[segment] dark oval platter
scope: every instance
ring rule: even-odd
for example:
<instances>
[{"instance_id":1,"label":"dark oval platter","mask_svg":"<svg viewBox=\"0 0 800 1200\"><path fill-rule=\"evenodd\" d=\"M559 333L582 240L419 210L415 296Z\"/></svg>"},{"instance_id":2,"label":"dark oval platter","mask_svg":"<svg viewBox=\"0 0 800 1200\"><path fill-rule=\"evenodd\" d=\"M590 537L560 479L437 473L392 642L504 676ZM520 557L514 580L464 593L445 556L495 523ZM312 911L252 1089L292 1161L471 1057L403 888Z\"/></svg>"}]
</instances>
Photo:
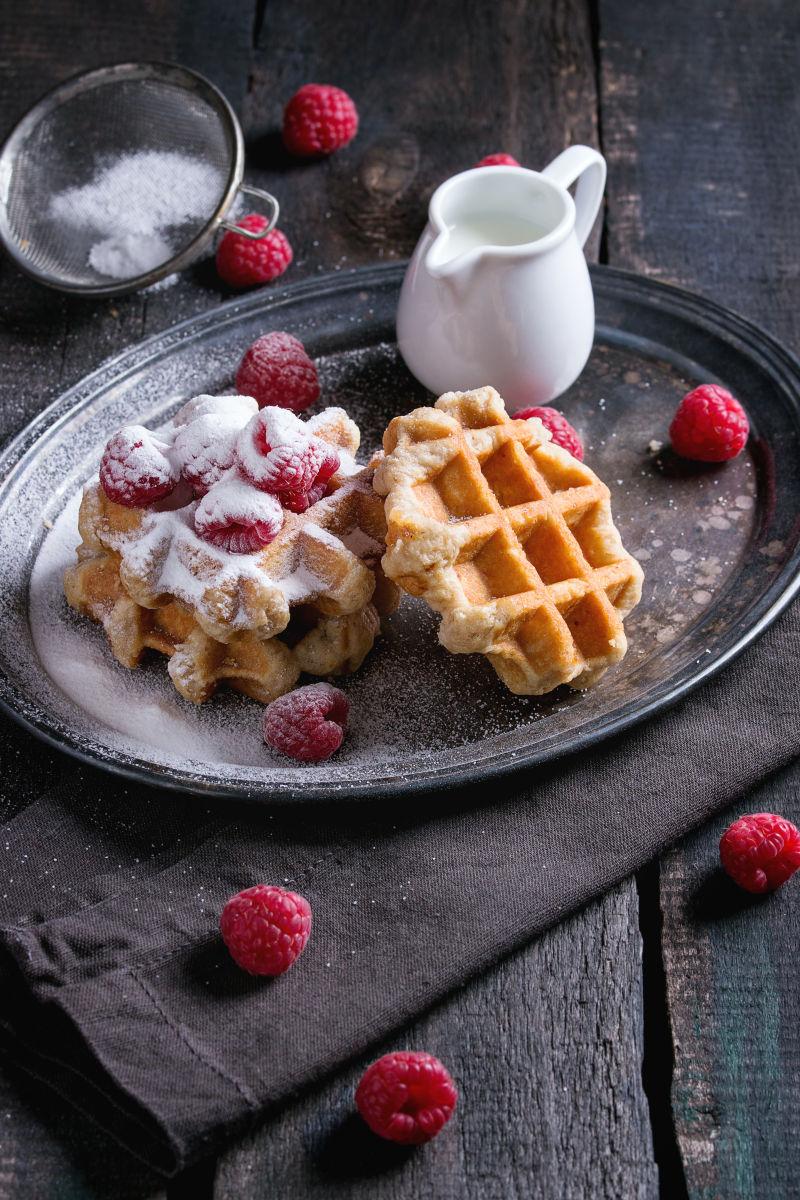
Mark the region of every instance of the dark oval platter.
<instances>
[{"instance_id":1,"label":"dark oval platter","mask_svg":"<svg viewBox=\"0 0 800 1200\"><path fill-rule=\"evenodd\" d=\"M71 612L62 597L61 575L74 550L77 495L96 468L106 438L124 422L158 425L189 395L229 390L238 360L249 342L270 328L288 329L300 337L319 364L324 403L343 405L361 426L365 450L375 448L389 419L430 399L404 368L394 342L394 316L403 267L393 264L262 291L189 321L113 359L53 404L0 453L0 555L6 579L0 624L0 703L26 727L67 752L124 775L184 791L265 801L377 797L464 784L580 751L663 709L723 667L766 628L798 589L800 489L800 364L786 349L745 320L699 297L610 268L592 269L598 318L595 348L582 377L558 403L585 438L586 461L611 487L613 510L626 547L643 562L645 581L642 602L627 621L629 655L593 691L528 698L511 696L482 657L449 655L436 641L437 618L407 597L359 672L342 683L351 700L352 725L342 750L326 764L303 767L273 756L260 740L260 705L235 694L219 694L199 710L177 695L158 656L133 673L114 662L101 631ZM722 383L743 399L752 421L749 451L723 467L693 467L673 459L667 447L669 420L682 393L703 380Z\"/></svg>"}]
</instances>

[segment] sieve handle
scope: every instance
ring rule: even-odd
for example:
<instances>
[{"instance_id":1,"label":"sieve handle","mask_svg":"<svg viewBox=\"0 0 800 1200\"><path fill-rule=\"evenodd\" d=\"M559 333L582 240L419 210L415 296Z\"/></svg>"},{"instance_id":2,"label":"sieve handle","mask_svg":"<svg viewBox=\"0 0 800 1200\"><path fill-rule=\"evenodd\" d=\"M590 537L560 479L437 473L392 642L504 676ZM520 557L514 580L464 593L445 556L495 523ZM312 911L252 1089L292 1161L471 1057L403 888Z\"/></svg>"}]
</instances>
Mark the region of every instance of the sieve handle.
<instances>
[{"instance_id":1,"label":"sieve handle","mask_svg":"<svg viewBox=\"0 0 800 1200\"><path fill-rule=\"evenodd\" d=\"M240 192L257 197L264 202L267 208L268 222L264 229L256 232L248 230L226 219L220 222L222 228L232 231L251 240L260 240L269 234L275 227L278 220L280 209L278 200L268 192L253 186L241 184L239 188Z\"/></svg>"}]
</instances>

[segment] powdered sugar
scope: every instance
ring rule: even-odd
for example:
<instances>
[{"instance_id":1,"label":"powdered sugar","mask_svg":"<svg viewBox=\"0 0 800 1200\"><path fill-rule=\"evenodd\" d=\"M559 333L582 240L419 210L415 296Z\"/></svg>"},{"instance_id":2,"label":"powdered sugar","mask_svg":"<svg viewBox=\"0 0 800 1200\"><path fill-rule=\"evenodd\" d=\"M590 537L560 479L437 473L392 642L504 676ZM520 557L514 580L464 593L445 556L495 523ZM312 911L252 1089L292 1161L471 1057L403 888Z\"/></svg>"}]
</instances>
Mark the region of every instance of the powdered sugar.
<instances>
[{"instance_id":1,"label":"powdered sugar","mask_svg":"<svg viewBox=\"0 0 800 1200\"><path fill-rule=\"evenodd\" d=\"M232 469L236 461L236 442L238 435L258 410L255 401L247 397L216 397L200 396L181 409L173 423L177 428L174 443L174 456L182 472L196 488L206 490L221 480L225 473Z\"/></svg>"},{"instance_id":2,"label":"powdered sugar","mask_svg":"<svg viewBox=\"0 0 800 1200\"><path fill-rule=\"evenodd\" d=\"M718 624L708 632L707 612L687 603L684 618L671 624L669 645L656 644L654 632L695 585L693 575L677 578L668 552L653 549L645 601L634 615L628 658L600 689L585 695L532 699L510 695L482 659L447 654L436 642L436 619L422 603L406 598L358 673L339 682L351 700L352 724L343 748L323 766L297 766L272 756L260 740L261 705L223 690L204 706L193 706L176 693L159 654L132 672L116 664L102 629L69 610L62 593L63 571L74 561L79 488L95 467L109 432L132 418L157 427L187 395L187 380L207 392L231 390L234 363L271 320L299 330L310 349L322 345L326 354L316 357L325 396L347 408L363 427L368 458L392 416L428 401L404 370L393 345L375 340L391 327L397 293L384 279L360 276L321 297L298 296L275 311L273 297L254 296L144 345L87 380L61 406L32 454L7 475L0 496L0 560L8 584L0 597L3 672L10 683L2 694L31 721L92 758L129 769L143 766L168 785L173 780L196 790L243 791L265 802L289 788L296 794L383 794L406 781L446 782L453 772L481 772L488 763L573 748L576 732L590 736L635 702L643 705L707 645L701 669L714 662L721 639L758 591L729 586L742 561L779 572L795 542L782 518L757 494L752 464L743 456L728 466L722 479L664 480L642 458L648 438L663 425L664 394L682 395L688 380L671 378L663 363L616 343L609 349L601 332L586 374L570 400L579 426L593 442L591 463L603 477L625 479L615 498L615 514L631 546L675 545L675 533L723 556L705 599ZM755 506L728 530L693 534L699 510L723 490L732 496L751 495ZM627 390L639 394L619 407L600 413L594 397ZM636 389L622 379L631 366L646 374ZM40 547L39 516L56 525ZM764 543L777 556L766 560L752 550ZM339 331L349 321L354 336Z\"/></svg>"},{"instance_id":3,"label":"powdered sugar","mask_svg":"<svg viewBox=\"0 0 800 1200\"><path fill-rule=\"evenodd\" d=\"M229 550L240 553L254 550L271 542L281 530L284 519L283 509L275 496L259 490L230 470L227 475L210 489L197 506L194 516L195 528L201 537Z\"/></svg>"},{"instance_id":4,"label":"powdered sugar","mask_svg":"<svg viewBox=\"0 0 800 1200\"><path fill-rule=\"evenodd\" d=\"M118 279L129 279L145 273L168 261L187 239L179 233L182 227L211 219L225 183L222 176L210 163L170 151L147 150L124 155L99 167L89 183L57 193L51 200L49 213L55 219L98 236L88 255L90 265L100 275Z\"/></svg>"}]
</instances>

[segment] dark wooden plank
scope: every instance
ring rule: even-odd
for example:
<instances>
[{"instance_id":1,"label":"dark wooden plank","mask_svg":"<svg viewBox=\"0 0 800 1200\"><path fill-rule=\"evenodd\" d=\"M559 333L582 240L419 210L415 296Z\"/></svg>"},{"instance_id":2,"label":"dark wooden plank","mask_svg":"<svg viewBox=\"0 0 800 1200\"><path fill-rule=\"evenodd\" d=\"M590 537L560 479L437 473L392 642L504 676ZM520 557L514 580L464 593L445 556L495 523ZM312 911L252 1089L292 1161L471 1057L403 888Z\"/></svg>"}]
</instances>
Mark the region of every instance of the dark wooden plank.
<instances>
[{"instance_id":1,"label":"dark wooden plank","mask_svg":"<svg viewBox=\"0 0 800 1200\"><path fill-rule=\"evenodd\" d=\"M280 196L299 271L339 269L409 254L423 226L428 196L441 180L493 150L505 149L531 165L544 165L571 141L596 142L594 66L588 8L581 0L525 6L407 5L399 22L394 4L373 4L368 22L360 4L339 5L329 22L308 2L267 4L245 116L250 149L250 177ZM477 982L410 1029L402 1043L438 1052L458 1076L464 1094L458 1124L442 1141L407 1160L375 1149L348 1117L361 1064L286 1113L220 1160L217 1200L263 1196L444 1197L654 1196L656 1184L646 1102L641 1083L641 988L636 889L629 882ZM362 116L359 138L327 162L288 164L277 137L282 107L291 92L310 79L337 83L354 95Z\"/></svg>"},{"instance_id":2,"label":"dark wooden plank","mask_svg":"<svg viewBox=\"0 0 800 1200\"><path fill-rule=\"evenodd\" d=\"M504 149L531 167L542 167L571 142L596 143L595 87L588 5L582 0L519 5L508 0L489 5L467 5L445 0L434 7L416 2L403 7L401 19L391 0L371 6L367 20L362 4L344 3L325 21L314 1L268 3L245 111L250 172L279 195L284 213L281 222L306 268L321 271L410 255L424 224L429 195L441 181L491 152ZM292 163L282 151L278 134L284 104L295 90L310 79L344 87L357 102L362 122L357 140L340 153L320 162Z\"/></svg>"},{"instance_id":3,"label":"dark wooden plank","mask_svg":"<svg viewBox=\"0 0 800 1200\"><path fill-rule=\"evenodd\" d=\"M506 148L533 165L542 165L571 140L595 140L594 80L587 10L582 2L552 2L524 11L506 2L490 12L471 12L409 8L399 24L394 11L374 12L366 30L361 7L352 5L322 30L315 5L268 5L253 89L245 106L251 150L250 178L275 188L285 205L286 226L298 252L292 276L408 253L423 222L426 199L438 180L490 150ZM455 1134L462 1174L475 1196L506 1181L521 1194L552 1195L563 1189L565 1155L577 1181L574 1194L651 1196L654 1176L639 1070L641 1013L635 891L627 885L485 979L457 999L454 1011L442 1009L408 1039L422 1037L458 1070L468 1096ZM222 293L202 265L166 292L95 305L57 299L2 270L11 374L4 381L17 406L4 409L9 433L66 384L134 340L215 303ZM8 31L5 50L25 86L7 91L6 124L46 85L80 67L106 59L163 54L203 68L229 57L211 19L215 5L200 5L190 31L198 60L168 50L177 27L168 5L129 14L110 14L98 2L67 19L57 6L35 3L22 51ZM288 93L310 77L328 78L352 90L362 110L363 134L352 148L326 163L286 164L273 135ZM41 1136L31 1163L45 1182L59 1169L61 1151ZM254 1172L271 1143L268 1135L235 1158L237 1172ZM430 1156L420 1155L410 1170L437 1195L441 1179ZM284 1140L295 1157L304 1134L299 1116L285 1115ZM16 732L5 737L24 760L39 753L38 745ZM94 1195L73 1171L65 1171L63 1189L77 1195ZM225 1184L226 1163L217 1191L237 1196L235 1175ZM221 81L230 93L239 76L234 72ZM326 1107L313 1097L308 1106L320 1116ZM414 1194L407 1175L400 1175L404 1194ZM32 354L37 362L35 387L30 384ZM496 1068L507 1061L513 1065L507 1077ZM526 1098L522 1114L517 1107L517 1091ZM418 73L418 86L412 86L410 63ZM43 38L33 37L39 14Z\"/></svg>"},{"instance_id":4,"label":"dark wooden plank","mask_svg":"<svg viewBox=\"0 0 800 1200\"><path fill-rule=\"evenodd\" d=\"M64 1101L55 1103L47 1092L24 1076L4 1069L0 1076L0 1200L101 1200L168 1200L164 1182L82 1118Z\"/></svg>"},{"instance_id":5,"label":"dark wooden plank","mask_svg":"<svg viewBox=\"0 0 800 1200\"><path fill-rule=\"evenodd\" d=\"M462 1100L451 1125L432 1145L412 1153L378 1142L354 1115L353 1092L367 1058L286 1112L221 1159L217 1180L216 1200L263 1200L264 1196L366 1200L396 1200L433 1195L439 1200L549 1200L561 1196L634 1200L657 1195L656 1170L651 1156L647 1109L640 1090L641 1024L634 1017L638 1004L640 948L638 929L630 920L633 886L629 882L571 918L424 1017L390 1047L425 1048L443 1058L458 1081Z\"/></svg>"},{"instance_id":6,"label":"dark wooden plank","mask_svg":"<svg viewBox=\"0 0 800 1200\"><path fill-rule=\"evenodd\" d=\"M172 59L208 74L239 108L246 92L257 0L196 0L192 3L158 2L146 5L109 5L103 0L31 0L20 19L0 21L0 56L5 83L0 95L0 132L4 133L45 90L71 74L101 63L131 59ZM201 268L186 274L168 291L92 303L61 297L26 280L4 259L0 259L0 441L14 433L63 389L135 341L219 302L221 291L208 287ZM11 1076L0 1072L0 1200L63 1197L79 1200L166 1198L166 1186L44 1087L37 1087L20 1076ZM0 723L0 751L4 777L0 813L4 817L75 766L6 720ZM169 1195L202 1197L195 1174L170 1185Z\"/></svg>"},{"instance_id":7,"label":"dark wooden plank","mask_svg":"<svg viewBox=\"0 0 800 1200\"><path fill-rule=\"evenodd\" d=\"M800 138L797 64L800 59L800 9L780 0L703 7L686 0L632 6L620 0L600 0L602 127L609 168L607 243L610 261L700 290L763 323L797 349L800 344L800 278L797 271L798 211L793 203ZM662 942L674 1043L673 1112L690 1196L749 1198L796 1194L793 1145L800 1092L800 1046L796 1035L799 968L794 946L800 895L795 887L766 902L750 901L727 885L717 868L719 836L740 809L715 819L669 854L661 866ZM774 809L798 820L797 784L781 779L747 802L747 810Z\"/></svg>"}]
</instances>

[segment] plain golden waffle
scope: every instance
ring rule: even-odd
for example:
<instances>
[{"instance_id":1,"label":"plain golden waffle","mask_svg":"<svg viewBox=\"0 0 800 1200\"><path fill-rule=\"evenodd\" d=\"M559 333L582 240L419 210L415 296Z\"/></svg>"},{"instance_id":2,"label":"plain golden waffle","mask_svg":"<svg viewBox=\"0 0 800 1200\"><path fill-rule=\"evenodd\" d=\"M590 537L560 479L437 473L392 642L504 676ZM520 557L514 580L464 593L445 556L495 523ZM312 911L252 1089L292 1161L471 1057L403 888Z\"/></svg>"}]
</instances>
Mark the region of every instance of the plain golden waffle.
<instances>
[{"instance_id":1,"label":"plain golden waffle","mask_svg":"<svg viewBox=\"0 0 800 1200\"><path fill-rule=\"evenodd\" d=\"M352 457L359 445L359 430L340 409L323 412L309 423L316 436L332 442L341 450L342 467L329 483L330 493L301 514L286 512L283 527L272 543L253 554L231 554L197 537L191 520L195 502L186 494L147 508L128 508L111 501L97 482L88 485L80 507L78 561L65 575L65 592L70 606L104 625L113 653L124 666L135 667L148 647L170 656L169 671L179 693L198 703L206 699L222 681L264 702L292 688L302 670L319 676L356 670L371 647L383 616L397 607L397 587L383 576L380 563L386 529L383 504L372 488L372 468L356 469Z\"/></svg>"},{"instance_id":2,"label":"plain golden waffle","mask_svg":"<svg viewBox=\"0 0 800 1200\"><path fill-rule=\"evenodd\" d=\"M608 489L589 468L553 443L539 420L511 420L497 391L488 387L469 392L445 394L434 405L392 420L383 438L386 456L375 471L375 489L384 496L388 529L383 566L386 575L410 594L421 597L442 616L439 639L453 653L484 653L508 687L518 694L541 695L566 682L576 689L593 685L628 649L622 619L640 599L643 573L635 559L625 551L612 519Z\"/></svg>"}]
</instances>

